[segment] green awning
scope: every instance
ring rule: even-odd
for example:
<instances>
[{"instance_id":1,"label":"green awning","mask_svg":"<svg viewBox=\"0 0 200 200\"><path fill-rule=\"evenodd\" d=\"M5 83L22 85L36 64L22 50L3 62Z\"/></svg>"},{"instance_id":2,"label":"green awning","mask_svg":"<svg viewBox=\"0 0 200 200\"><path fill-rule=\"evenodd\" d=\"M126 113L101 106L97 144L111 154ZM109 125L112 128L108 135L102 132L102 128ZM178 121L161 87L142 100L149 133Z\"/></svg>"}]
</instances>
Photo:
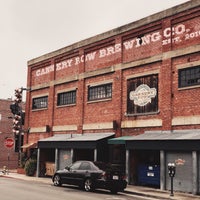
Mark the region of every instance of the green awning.
<instances>
[{"instance_id":1,"label":"green awning","mask_svg":"<svg viewBox=\"0 0 200 200\"><path fill-rule=\"evenodd\" d=\"M108 144L121 144L125 145L126 140L132 137L133 136L123 136L121 137L113 138L108 140Z\"/></svg>"}]
</instances>

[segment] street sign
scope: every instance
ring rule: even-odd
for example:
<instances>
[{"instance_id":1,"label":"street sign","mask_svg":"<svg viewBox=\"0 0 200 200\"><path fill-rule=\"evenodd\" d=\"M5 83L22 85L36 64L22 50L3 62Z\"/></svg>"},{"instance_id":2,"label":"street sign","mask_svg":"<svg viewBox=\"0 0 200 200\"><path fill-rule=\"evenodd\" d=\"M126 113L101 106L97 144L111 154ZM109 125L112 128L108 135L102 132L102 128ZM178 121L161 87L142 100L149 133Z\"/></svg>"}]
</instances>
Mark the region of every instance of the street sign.
<instances>
[{"instance_id":1,"label":"street sign","mask_svg":"<svg viewBox=\"0 0 200 200\"><path fill-rule=\"evenodd\" d=\"M14 139L12 138L6 138L4 142L5 147L10 148L12 148L14 145Z\"/></svg>"}]
</instances>

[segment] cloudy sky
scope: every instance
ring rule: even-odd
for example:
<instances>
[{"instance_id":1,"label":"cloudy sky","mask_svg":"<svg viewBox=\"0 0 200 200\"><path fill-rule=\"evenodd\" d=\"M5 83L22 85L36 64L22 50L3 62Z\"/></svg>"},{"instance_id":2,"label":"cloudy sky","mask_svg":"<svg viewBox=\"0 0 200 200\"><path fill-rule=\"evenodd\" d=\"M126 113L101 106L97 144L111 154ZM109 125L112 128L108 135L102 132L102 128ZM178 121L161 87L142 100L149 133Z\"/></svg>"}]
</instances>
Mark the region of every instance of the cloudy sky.
<instances>
[{"instance_id":1,"label":"cloudy sky","mask_svg":"<svg viewBox=\"0 0 200 200\"><path fill-rule=\"evenodd\" d=\"M137 20L163 10L185 2L188 0L0 0L0 51L1 59L0 76L0 99L14 98L14 89L20 87L26 87L27 73L27 61L42 55L99 34Z\"/></svg>"}]
</instances>

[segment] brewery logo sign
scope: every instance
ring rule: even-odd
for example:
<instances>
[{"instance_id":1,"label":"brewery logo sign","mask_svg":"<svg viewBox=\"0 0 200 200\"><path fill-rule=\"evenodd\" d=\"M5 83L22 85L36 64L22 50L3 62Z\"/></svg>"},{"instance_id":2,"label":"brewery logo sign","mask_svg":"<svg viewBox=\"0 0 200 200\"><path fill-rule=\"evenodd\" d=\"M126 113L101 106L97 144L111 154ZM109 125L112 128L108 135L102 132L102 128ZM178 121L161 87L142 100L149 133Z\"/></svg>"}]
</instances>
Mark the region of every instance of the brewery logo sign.
<instances>
[{"instance_id":1,"label":"brewery logo sign","mask_svg":"<svg viewBox=\"0 0 200 200\"><path fill-rule=\"evenodd\" d=\"M156 88L151 88L147 85L145 84L141 84L141 85L137 87L135 91L131 91L129 95L130 100L134 101L134 104L140 106L145 106L149 103L151 103L151 99L156 97L155 96L157 95L157 91Z\"/></svg>"}]
</instances>

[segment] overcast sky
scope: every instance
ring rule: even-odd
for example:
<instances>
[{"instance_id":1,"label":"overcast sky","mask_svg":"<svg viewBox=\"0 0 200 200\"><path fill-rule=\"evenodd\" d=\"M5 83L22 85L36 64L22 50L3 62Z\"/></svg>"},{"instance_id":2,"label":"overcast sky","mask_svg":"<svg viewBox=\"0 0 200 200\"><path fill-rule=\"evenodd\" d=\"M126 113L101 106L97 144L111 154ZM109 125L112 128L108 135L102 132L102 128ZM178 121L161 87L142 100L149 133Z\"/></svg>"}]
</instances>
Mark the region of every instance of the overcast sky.
<instances>
[{"instance_id":1,"label":"overcast sky","mask_svg":"<svg viewBox=\"0 0 200 200\"><path fill-rule=\"evenodd\" d=\"M185 2L188 0L0 0L0 53L1 57L0 78L0 99L14 98L14 90L19 87L26 87L27 77L27 61L42 55L99 34L140 19L147 16Z\"/></svg>"}]
</instances>

